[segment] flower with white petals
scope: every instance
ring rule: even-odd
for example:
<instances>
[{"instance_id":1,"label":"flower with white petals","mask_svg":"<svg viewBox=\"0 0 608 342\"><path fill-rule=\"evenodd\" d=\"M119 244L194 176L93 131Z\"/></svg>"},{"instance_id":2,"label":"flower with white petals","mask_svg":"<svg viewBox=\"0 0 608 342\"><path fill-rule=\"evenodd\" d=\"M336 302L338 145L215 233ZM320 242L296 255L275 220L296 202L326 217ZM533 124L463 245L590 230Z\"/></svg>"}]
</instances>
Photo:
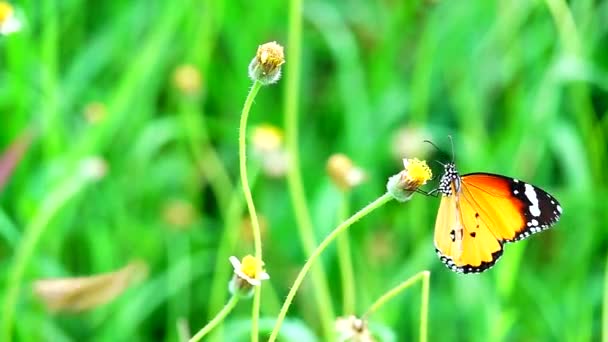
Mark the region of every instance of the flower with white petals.
<instances>
[{"instance_id":1,"label":"flower with white petals","mask_svg":"<svg viewBox=\"0 0 608 342\"><path fill-rule=\"evenodd\" d=\"M234 269L234 276L229 285L229 289L232 294L240 294L246 296L251 295L253 286L260 286L262 280L267 280L270 278L268 273L264 271L263 266L264 266L264 262L250 255L247 255L241 260L234 256L230 256L229 260Z\"/></svg>"},{"instance_id":2,"label":"flower with white petals","mask_svg":"<svg viewBox=\"0 0 608 342\"><path fill-rule=\"evenodd\" d=\"M338 334L338 341L347 342L345 341L354 342L371 342L375 341L371 333L368 328L366 320L357 317L353 315L346 317L339 317L336 319L336 323L335 327Z\"/></svg>"},{"instance_id":3,"label":"flower with white petals","mask_svg":"<svg viewBox=\"0 0 608 342\"><path fill-rule=\"evenodd\" d=\"M415 191L421 186L425 184L428 180L432 178L432 173L425 160L414 159L404 159L403 161L404 169L397 174L389 178L387 185L388 192L396 199L401 202L409 200Z\"/></svg>"},{"instance_id":4,"label":"flower with white petals","mask_svg":"<svg viewBox=\"0 0 608 342\"><path fill-rule=\"evenodd\" d=\"M22 28L22 24L15 14L15 10L13 6L9 3L5 1L0 1L0 34L4 35L8 35L17 32Z\"/></svg>"}]
</instances>

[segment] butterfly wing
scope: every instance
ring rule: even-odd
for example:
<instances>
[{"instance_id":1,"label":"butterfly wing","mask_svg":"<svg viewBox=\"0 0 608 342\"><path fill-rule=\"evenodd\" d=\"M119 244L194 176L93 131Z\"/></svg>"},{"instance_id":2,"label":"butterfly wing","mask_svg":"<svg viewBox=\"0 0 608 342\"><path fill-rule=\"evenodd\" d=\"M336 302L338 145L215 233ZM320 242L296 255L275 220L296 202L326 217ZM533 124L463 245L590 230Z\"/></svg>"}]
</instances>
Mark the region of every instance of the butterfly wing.
<instances>
[{"instance_id":1,"label":"butterfly wing","mask_svg":"<svg viewBox=\"0 0 608 342\"><path fill-rule=\"evenodd\" d=\"M549 228L558 221L562 213L562 209L558 201L552 196L543 190L535 186L516 179L494 174L484 173L473 173L462 176L462 190L470 205L475 208L477 212L485 221L496 237L506 242L517 241Z\"/></svg>"},{"instance_id":2,"label":"butterfly wing","mask_svg":"<svg viewBox=\"0 0 608 342\"><path fill-rule=\"evenodd\" d=\"M451 270L462 273L481 272L493 266L502 254L503 243L522 239L548 228L558 220L562 210L557 200L543 190L521 181L498 175L483 173L466 174L459 179L461 189L456 189L453 181L450 185L452 189L451 194L442 198L435 228L435 247L440 258Z\"/></svg>"}]
</instances>

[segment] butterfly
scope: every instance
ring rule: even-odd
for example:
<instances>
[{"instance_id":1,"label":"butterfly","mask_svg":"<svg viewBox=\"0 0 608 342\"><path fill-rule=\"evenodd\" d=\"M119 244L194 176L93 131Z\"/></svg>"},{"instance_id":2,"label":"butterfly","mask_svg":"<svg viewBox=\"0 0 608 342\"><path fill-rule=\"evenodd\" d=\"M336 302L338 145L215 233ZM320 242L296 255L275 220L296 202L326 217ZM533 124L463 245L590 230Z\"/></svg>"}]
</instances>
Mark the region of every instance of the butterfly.
<instances>
[{"instance_id":1,"label":"butterfly","mask_svg":"<svg viewBox=\"0 0 608 342\"><path fill-rule=\"evenodd\" d=\"M480 273L493 266L503 253L503 244L518 241L549 228L558 221L562 213L562 207L554 197L538 187L514 178L488 173L471 173L460 176L453 161L444 165L444 172L435 191L442 196L435 226L434 240L437 254L442 262L451 270L460 273Z\"/></svg>"}]
</instances>

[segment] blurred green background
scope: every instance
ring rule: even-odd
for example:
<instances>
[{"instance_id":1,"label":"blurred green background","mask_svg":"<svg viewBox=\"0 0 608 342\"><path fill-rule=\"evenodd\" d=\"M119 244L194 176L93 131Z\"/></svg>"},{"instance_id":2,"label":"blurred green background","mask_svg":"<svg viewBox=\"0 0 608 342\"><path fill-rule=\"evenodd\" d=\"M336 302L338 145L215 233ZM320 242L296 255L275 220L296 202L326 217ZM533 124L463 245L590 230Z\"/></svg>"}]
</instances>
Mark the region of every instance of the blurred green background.
<instances>
[{"instance_id":1,"label":"blurred green background","mask_svg":"<svg viewBox=\"0 0 608 342\"><path fill-rule=\"evenodd\" d=\"M423 269L431 270L429 340L587 341L601 339L607 246L608 190L606 181L608 120L608 2L586 0L506 1L305 1L303 6L302 65L290 65L288 1L97 1L41 1L14 2L26 22L23 31L0 38L0 147L5 151L21 137L32 142L0 193L0 289L5 314L11 276L19 291L15 298L12 337L21 341L123 341L178 340L178 321L195 333L223 306L230 272L229 255L241 256L254 252L238 181L237 130L240 111L251 83L246 69L259 44L274 40L286 46L286 68L300 68L299 145L301 173L317 242L338 224L337 212L343 198L324 171L328 156L341 151L369 173L368 181L351 191L350 208L354 211L383 194L387 177L400 171L403 156L446 161L421 142L429 138L449 153L448 133L453 136L458 167L462 173L482 171L511 175L542 187L559 198L565 213L555 228L520 243L507 245L504 256L494 268L478 276L452 274L435 256L432 236L439 199L417 195L407 204L389 203L348 230L354 264L357 314L362 314L379 295ZM267 337L278 308L306 257L297 231L287 184L283 177L270 177L259 171L259 160L250 158L253 197L260 214L265 218L264 257L271 280L263 285L261 338ZM32 294L32 281L44 278L92 275L117 270L136 258L149 265L148 277L108 304L80 313L51 312ZM407 341L419 338L420 290L417 284L370 317L371 329L383 340ZM283 340L323 340L313 284L307 280L290 310ZM266 122L283 128L285 79L261 90L252 109L249 128ZM251 301L242 301L215 339L230 341L248 340ZM339 262L334 246L322 256L335 315L343 315ZM186 63L200 73L200 88L176 85L175 71ZM82 165L104 166L90 162L91 155L105 160L106 175L94 183L82 178ZM15 280L17 255L29 253L23 275ZM182 77L195 77L182 69Z\"/></svg>"}]
</instances>

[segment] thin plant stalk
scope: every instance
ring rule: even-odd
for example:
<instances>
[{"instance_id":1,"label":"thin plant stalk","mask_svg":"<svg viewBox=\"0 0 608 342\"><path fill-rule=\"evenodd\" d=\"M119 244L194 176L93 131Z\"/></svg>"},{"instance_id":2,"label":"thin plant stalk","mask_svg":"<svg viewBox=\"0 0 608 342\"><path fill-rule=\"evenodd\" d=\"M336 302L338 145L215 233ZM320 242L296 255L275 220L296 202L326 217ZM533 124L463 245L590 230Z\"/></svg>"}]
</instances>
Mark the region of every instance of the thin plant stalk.
<instances>
[{"instance_id":1,"label":"thin plant stalk","mask_svg":"<svg viewBox=\"0 0 608 342\"><path fill-rule=\"evenodd\" d=\"M608 259L607 259L605 268L604 283L603 305L602 330L602 342L608 342Z\"/></svg>"},{"instance_id":2,"label":"thin plant stalk","mask_svg":"<svg viewBox=\"0 0 608 342\"><path fill-rule=\"evenodd\" d=\"M215 327L222 322L225 318L234 308L238 302L240 296L236 295L233 295L228 302L220 312L206 325L189 340L189 342L196 342L200 340Z\"/></svg>"},{"instance_id":3,"label":"thin plant stalk","mask_svg":"<svg viewBox=\"0 0 608 342\"><path fill-rule=\"evenodd\" d=\"M351 252L349 234L343 234L337 238L337 250L339 263L340 267L342 287L343 297L343 306L342 313L345 315L353 314L355 311L355 284ZM349 210L349 192L343 192L342 195L340 207L338 214L338 222L343 222L348 218Z\"/></svg>"},{"instance_id":4,"label":"thin plant stalk","mask_svg":"<svg viewBox=\"0 0 608 342\"><path fill-rule=\"evenodd\" d=\"M242 186L246 201L252 227L254 242L255 258L262 261L262 247L261 236L258 219L248 179L247 169L246 148L246 133L247 121L251 107L258 92L262 85L259 81L254 81L245 102L241 115L239 129L239 155L240 175ZM261 286L255 286L252 310L252 325L251 342L258 342L259 318L260 310Z\"/></svg>"},{"instance_id":5,"label":"thin plant stalk","mask_svg":"<svg viewBox=\"0 0 608 342\"><path fill-rule=\"evenodd\" d=\"M302 268L292 286L281 309L270 337L269 342L275 341L277 337L283 321L292 302L306 275L312 266L328 246L332 242L343 232L353 224L373 211L381 207L394 198L390 193L386 193L353 215L334 229L319 245L313 252Z\"/></svg>"},{"instance_id":6,"label":"thin plant stalk","mask_svg":"<svg viewBox=\"0 0 608 342\"><path fill-rule=\"evenodd\" d=\"M19 288L30 260L34 254L39 241L48 227L50 222L63 207L84 188L87 183L92 179L83 174L80 168L77 175L69 177L51 193L43 202L37 214L26 228L21 242L16 252L12 270L9 275L6 288L4 304L2 310L2 330L1 341L10 341L12 336L13 319L15 308L19 294Z\"/></svg>"},{"instance_id":7,"label":"thin plant stalk","mask_svg":"<svg viewBox=\"0 0 608 342\"><path fill-rule=\"evenodd\" d=\"M285 79L286 83L285 94L285 124L286 148L290 157L290 166L287 173L287 180L289 193L293 208L299 237L302 243L303 249L309 258L316 246L312 223L307 206L302 177L300 173L298 123L298 114L301 60L302 22L302 0L290 0L288 18L288 40L287 49L290 58L286 68ZM333 326L334 316L329 289L323 265L319 264L312 271L312 284L314 288L314 297L318 311L319 319L326 340L330 340L333 333Z\"/></svg>"},{"instance_id":8,"label":"thin plant stalk","mask_svg":"<svg viewBox=\"0 0 608 342\"><path fill-rule=\"evenodd\" d=\"M419 340L422 342L426 342L428 335L428 313L430 272L426 270L418 273L387 292L374 302L363 316L365 320L372 314L378 310L378 309L403 291L419 281L423 282L422 283L420 314L420 336Z\"/></svg>"}]
</instances>

